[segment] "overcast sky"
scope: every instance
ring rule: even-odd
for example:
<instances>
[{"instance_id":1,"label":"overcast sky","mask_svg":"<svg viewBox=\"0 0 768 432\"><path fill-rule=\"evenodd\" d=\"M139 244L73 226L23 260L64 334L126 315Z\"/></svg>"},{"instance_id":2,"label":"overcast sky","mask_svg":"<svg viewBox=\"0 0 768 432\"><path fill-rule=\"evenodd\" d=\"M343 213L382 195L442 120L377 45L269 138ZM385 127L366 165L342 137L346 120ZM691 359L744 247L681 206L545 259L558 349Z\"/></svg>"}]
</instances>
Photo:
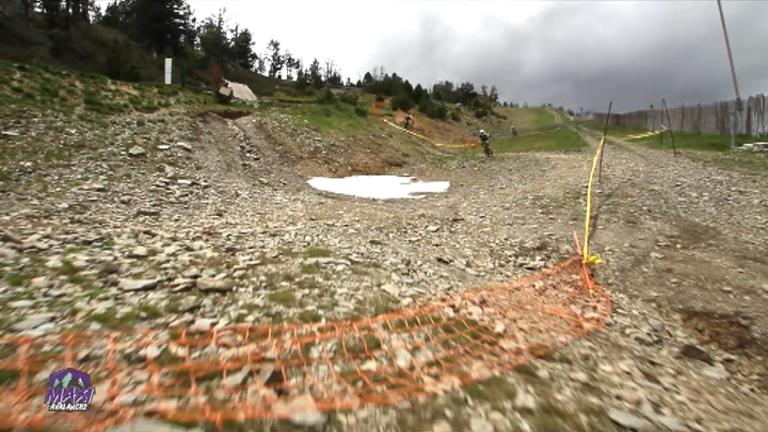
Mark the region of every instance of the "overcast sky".
<instances>
[{"instance_id":1,"label":"overcast sky","mask_svg":"<svg viewBox=\"0 0 768 432\"><path fill-rule=\"evenodd\" d=\"M262 52L271 37L308 63L313 58L334 60L345 77L358 78L378 64L416 83L429 84L441 80L496 84L503 100L536 104L546 102L576 108L605 110L610 99L620 111L647 107L665 97L670 105L719 100L732 97L733 92L716 2L712 0L692 1L540 2L432 0L418 1L320 1L188 0L199 19L225 7L229 23L248 27L254 35L257 51ZM723 1L742 95L768 92L768 1Z\"/></svg>"}]
</instances>

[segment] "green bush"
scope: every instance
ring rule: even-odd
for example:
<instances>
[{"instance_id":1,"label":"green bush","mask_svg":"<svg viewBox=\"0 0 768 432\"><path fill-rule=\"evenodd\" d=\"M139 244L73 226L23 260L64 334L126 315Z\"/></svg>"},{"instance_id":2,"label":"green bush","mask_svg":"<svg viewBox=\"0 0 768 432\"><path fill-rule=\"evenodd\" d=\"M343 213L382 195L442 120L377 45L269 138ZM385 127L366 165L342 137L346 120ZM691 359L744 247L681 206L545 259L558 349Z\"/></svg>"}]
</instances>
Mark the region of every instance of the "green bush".
<instances>
[{"instance_id":1,"label":"green bush","mask_svg":"<svg viewBox=\"0 0 768 432\"><path fill-rule=\"evenodd\" d=\"M385 100L385 96L382 94L376 94L375 99L375 101L379 102L383 102Z\"/></svg>"},{"instance_id":2,"label":"green bush","mask_svg":"<svg viewBox=\"0 0 768 432\"><path fill-rule=\"evenodd\" d=\"M397 110L399 109L403 111L410 111L414 107L415 103L409 95L405 94L399 94L391 99L391 106L392 110Z\"/></svg>"},{"instance_id":3,"label":"green bush","mask_svg":"<svg viewBox=\"0 0 768 432\"><path fill-rule=\"evenodd\" d=\"M442 120L447 120L448 116L448 111L445 105L441 103L437 104L436 104L434 109L428 114L430 117Z\"/></svg>"},{"instance_id":4,"label":"green bush","mask_svg":"<svg viewBox=\"0 0 768 432\"><path fill-rule=\"evenodd\" d=\"M137 107L135 107L138 111L146 113L151 113L156 111L160 108L156 102L156 101L151 100L147 100L147 101Z\"/></svg>"},{"instance_id":5,"label":"green bush","mask_svg":"<svg viewBox=\"0 0 768 432\"><path fill-rule=\"evenodd\" d=\"M358 106L356 106L354 110L355 114L361 117L365 117L368 115L368 111L366 108Z\"/></svg>"},{"instance_id":6,"label":"green bush","mask_svg":"<svg viewBox=\"0 0 768 432\"><path fill-rule=\"evenodd\" d=\"M486 117L489 115L489 111L484 108L477 108L474 112L475 117L479 119Z\"/></svg>"},{"instance_id":7,"label":"green bush","mask_svg":"<svg viewBox=\"0 0 768 432\"><path fill-rule=\"evenodd\" d=\"M318 96L317 98L317 102L323 104L332 104L336 102L337 98L329 88L324 88Z\"/></svg>"},{"instance_id":8,"label":"green bush","mask_svg":"<svg viewBox=\"0 0 768 432\"><path fill-rule=\"evenodd\" d=\"M355 92L347 91L338 96L338 99L342 102L353 106L357 105L358 100L358 96Z\"/></svg>"},{"instance_id":9,"label":"green bush","mask_svg":"<svg viewBox=\"0 0 768 432\"><path fill-rule=\"evenodd\" d=\"M54 57L60 59L65 57L72 49L73 43L70 32L60 29L55 29L50 32L50 39L51 43L50 48L50 54Z\"/></svg>"},{"instance_id":10,"label":"green bush","mask_svg":"<svg viewBox=\"0 0 768 432\"><path fill-rule=\"evenodd\" d=\"M94 90L86 89L83 94L83 103L87 111L103 114L111 114L124 112L127 110L128 106L118 103L110 103L103 94L100 94Z\"/></svg>"},{"instance_id":11,"label":"green bush","mask_svg":"<svg viewBox=\"0 0 768 432\"><path fill-rule=\"evenodd\" d=\"M105 72L108 77L116 80L131 81L140 81L140 76L139 67L137 63L136 57L130 44L126 42L122 43L114 41L106 57Z\"/></svg>"},{"instance_id":12,"label":"green bush","mask_svg":"<svg viewBox=\"0 0 768 432\"><path fill-rule=\"evenodd\" d=\"M446 120L448 117L448 112L447 108L444 104L440 102L436 102L430 98L422 98L419 104L419 111L423 113L429 117L435 119Z\"/></svg>"},{"instance_id":13,"label":"green bush","mask_svg":"<svg viewBox=\"0 0 768 432\"><path fill-rule=\"evenodd\" d=\"M450 117L452 120L457 122L461 120L461 115L456 111L452 111L450 115Z\"/></svg>"},{"instance_id":14,"label":"green bush","mask_svg":"<svg viewBox=\"0 0 768 432\"><path fill-rule=\"evenodd\" d=\"M45 95L52 99L58 98L60 95L59 87L53 86L49 83L45 82L47 83L42 83L40 86L40 92Z\"/></svg>"},{"instance_id":15,"label":"green bush","mask_svg":"<svg viewBox=\"0 0 768 432\"><path fill-rule=\"evenodd\" d=\"M158 89L158 94L162 96L175 96L179 94L180 92L180 87L176 85L160 85L162 86L158 86L157 91Z\"/></svg>"}]
</instances>

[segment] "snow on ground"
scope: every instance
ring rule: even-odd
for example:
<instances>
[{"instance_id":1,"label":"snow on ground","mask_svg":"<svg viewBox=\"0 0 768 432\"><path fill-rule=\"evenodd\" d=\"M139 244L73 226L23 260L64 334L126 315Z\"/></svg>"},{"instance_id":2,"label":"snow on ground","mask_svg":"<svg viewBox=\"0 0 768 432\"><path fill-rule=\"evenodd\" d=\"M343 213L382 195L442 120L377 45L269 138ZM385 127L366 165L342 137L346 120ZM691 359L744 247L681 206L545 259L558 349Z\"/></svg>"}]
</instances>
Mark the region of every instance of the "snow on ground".
<instances>
[{"instance_id":1,"label":"snow on ground","mask_svg":"<svg viewBox=\"0 0 768 432\"><path fill-rule=\"evenodd\" d=\"M417 198L424 198L423 193L437 193L447 191L450 185L449 181L438 181L430 182L414 181L414 178L388 175L366 175L340 178L314 177L308 182L313 188L328 192L365 198L382 199Z\"/></svg>"}]
</instances>

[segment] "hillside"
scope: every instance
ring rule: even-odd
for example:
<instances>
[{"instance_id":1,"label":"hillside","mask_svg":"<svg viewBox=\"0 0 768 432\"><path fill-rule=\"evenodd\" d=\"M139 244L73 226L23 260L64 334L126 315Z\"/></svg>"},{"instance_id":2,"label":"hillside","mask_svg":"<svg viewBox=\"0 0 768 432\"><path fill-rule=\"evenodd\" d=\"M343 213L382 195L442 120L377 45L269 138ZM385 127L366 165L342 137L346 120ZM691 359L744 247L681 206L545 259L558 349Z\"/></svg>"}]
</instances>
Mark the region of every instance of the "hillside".
<instances>
[{"instance_id":1,"label":"hillside","mask_svg":"<svg viewBox=\"0 0 768 432\"><path fill-rule=\"evenodd\" d=\"M88 135L94 135L88 142L72 146L50 147L49 143L25 141L23 127L19 138L7 144L12 147L3 155L9 167L29 156L43 158L35 163L93 156L90 151L105 151L110 146L126 151L131 143L150 148L153 142L133 137L128 143L114 142L114 131L110 127L98 132L98 126L135 122L143 128L149 128L146 124L171 122L178 127L177 119L191 127L202 120L220 118L219 122L229 122L250 113L257 114L255 122L276 145L258 150L289 160L296 173L317 174L383 173L392 168L423 161L439 153L470 155L480 155L475 132L483 127L499 138L499 151L535 149L556 150L561 141L547 140L547 135L558 128L551 113L542 109L497 108L499 117L479 120L466 112L460 121L437 121L415 112L416 131L432 140L461 146L441 148L425 140L411 136L383 121L400 124L403 113L391 110L388 102L376 103L371 96L357 91L337 92L336 100L329 103L319 102L316 96L299 97L287 95L278 87L272 96L263 97L256 108L241 104L219 105L209 93L179 87L115 81L104 77L56 67L0 61L0 98L4 118L12 119L52 115L58 124L66 123L69 130L90 128ZM520 132L519 142L526 144L517 149L504 143L512 139L508 129L514 120ZM35 126L42 131L48 127L60 129L43 119ZM353 102L343 102L345 93L352 95ZM209 126L211 135L218 133L217 126ZM355 107L363 107L363 115L355 112ZM165 130L149 134L155 138ZM578 142L567 149L583 145Z\"/></svg>"},{"instance_id":2,"label":"hillside","mask_svg":"<svg viewBox=\"0 0 768 432\"><path fill-rule=\"evenodd\" d=\"M0 311L0 365L0 399L9 401L23 375L18 368L19 334L41 341L39 356L62 344L60 332L74 329L85 345L76 345L79 360L94 365L111 355L105 341L113 333L119 367L92 367L97 398L91 412L110 421L129 411L125 426L140 430L198 430L203 427L225 430L430 431L517 431L730 430L760 431L768 419L766 384L768 273L763 257L768 183L764 173L744 173L739 162L724 163L728 156L687 152L673 160L666 149L653 149L611 136L597 198L594 249L606 262L593 270L612 295L613 315L607 328L546 351L528 349L535 358L472 384L430 389L430 397L328 411L314 403L325 388L296 381L274 366L288 351L318 377L329 377L327 356L346 357L369 351L376 360L362 367L397 364L400 381L419 374L423 343L405 338L395 346L360 336L364 350L321 339L294 347L284 343L296 328L318 333L341 323L332 334L360 332L342 324L414 308L524 276L573 256L573 231L583 228L584 187L596 134L548 108L494 108L495 114L477 120L473 111L461 108L459 120L434 120L414 110L418 138L392 126L403 114L362 91L336 91L334 97L293 95L277 86L255 106L219 104L204 90L117 81L56 66L0 61ZM307 185L309 177L384 173L451 182L449 192L410 200L376 201L318 192ZM256 352L252 365L219 366L233 353L232 325L289 329L286 334L263 336L282 352ZM452 322L434 324L458 347L440 360L466 368L482 337L507 331L495 322L474 334ZM238 402L233 418L217 425L165 415L159 400L177 412L196 412L202 398L211 406ZM23 413L40 412L40 397L0 405L0 430ZM265 402L273 414L286 404L300 405L301 410L280 420L237 417L262 407ZM490 130L498 157L487 160L473 143L476 129ZM46 416L46 430L71 430L79 416ZM198 351L179 354L178 329L201 344ZM151 392L153 381L178 383L169 397ZM183 374L185 361L195 362L209 357L204 370ZM403 321L380 332L402 334L417 323ZM530 314L563 317L569 313L553 306ZM45 381L50 364L42 364L29 380ZM526 305L502 305L512 321ZM541 280L533 285L540 300L551 295ZM373 382L374 389L396 389L400 382ZM114 401L108 384L114 379L121 383ZM494 299L479 299L480 314ZM204 396L190 393L190 379ZM317 391L297 394L294 385Z\"/></svg>"}]
</instances>

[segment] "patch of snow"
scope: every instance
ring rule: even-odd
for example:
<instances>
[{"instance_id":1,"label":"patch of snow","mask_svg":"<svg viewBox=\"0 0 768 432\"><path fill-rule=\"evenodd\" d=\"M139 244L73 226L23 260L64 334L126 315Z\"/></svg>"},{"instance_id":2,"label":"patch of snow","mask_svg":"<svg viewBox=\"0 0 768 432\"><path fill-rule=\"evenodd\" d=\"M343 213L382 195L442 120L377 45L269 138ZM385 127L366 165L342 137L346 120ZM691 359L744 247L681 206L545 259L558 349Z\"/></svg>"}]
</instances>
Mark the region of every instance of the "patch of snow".
<instances>
[{"instance_id":1,"label":"patch of snow","mask_svg":"<svg viewBox=\"0 0 768 432\"><path fill-rule=\"evenodd\" d=\"M426 195L417 195L424 193L438 193L447 191L450 185L449 181L440 181L428 182L416 181L411 177L384 175L372 175L368 176L355 176L340 178L314 177L307 182L314 188L322 191L365 198L382 199L422 198Z\"/></svg>"}]
</instances>

